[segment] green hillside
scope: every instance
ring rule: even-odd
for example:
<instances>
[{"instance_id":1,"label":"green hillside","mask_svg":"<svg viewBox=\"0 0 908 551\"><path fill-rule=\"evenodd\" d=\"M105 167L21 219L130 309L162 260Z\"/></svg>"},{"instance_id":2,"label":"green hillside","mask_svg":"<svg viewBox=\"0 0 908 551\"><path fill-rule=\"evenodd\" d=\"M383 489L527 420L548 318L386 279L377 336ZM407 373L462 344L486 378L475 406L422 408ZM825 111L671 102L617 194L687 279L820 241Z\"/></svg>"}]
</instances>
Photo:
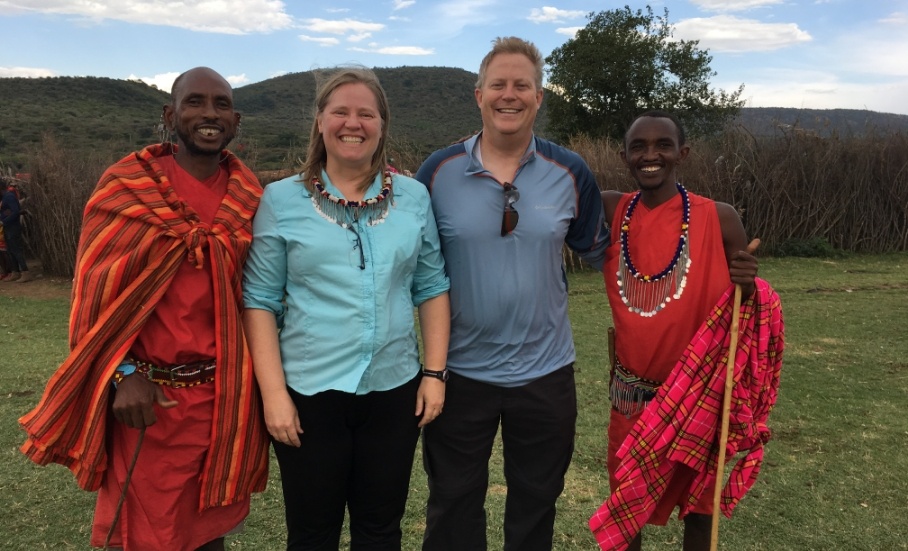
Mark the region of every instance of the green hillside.
<instances>
[{"instance_id":1,"label":"green hillside","mask_svg":"<svg viewBox=\"0 0 908 551\"><path fill-rule=\"evenodd\" d=\"M43 134L50 133L66 148L81 154L93 153L117 157L156 140L155 126L159 123L162 105L169 100L169 94L139 82L93 77L57 77L36 79L0 78L0 166L27 172L28 154L40 147ZM392 112L392 141L395 148L413 151L417 158L479 129L481 122L473 93L476 74L462 69L439 67L399 67L374 69L388 94ZM285 75L235 89L236 106L244 115L241 135L235 145L260 170L282 168L303 152L310 125L316 72L299 72ZM908 116L879 113L863 110L814 110L771 108L745 108L737 121L756 135L778 132L789 124L824 137L834 132L842 134L862 134L869 130L908 132ZM544 103L537 124L537 132L544 135L545 107Z\"/></svg>"},{"instance_id":2,"label":"green hillside","mask_svg":"<svg viewBox=\"0 0 908 551\"><path fill-rule=\"evenodd\" d=\"M388 96L392 113L391 130L393 140L427 153L479 129L482 123L472 94L477 75L460 69L429 67L401 67L375 70ZM259 152L259 162L268 166L278 162L289 149L306 143L311 125L314 102L316 72L303 72L289 74L235 89L236 106L243 112L243 140L253 140Z\"/></svg>"},{"instance_id":3,"label":"green hillside","mask_svg":"<svg viewBox=\"0 0 908 551\"><path fill-rule=\"evenodd\" d=\"M127 151L135 145L152 141L160 117L162 105L169 98L168 94L140 82L91 77L56 77L31 79L19 78L0 78L0 163L20 170L29 151L39 146L43 134L50 133L57 137L61 144L78 151Z\"/></svg>"}]
</instances>

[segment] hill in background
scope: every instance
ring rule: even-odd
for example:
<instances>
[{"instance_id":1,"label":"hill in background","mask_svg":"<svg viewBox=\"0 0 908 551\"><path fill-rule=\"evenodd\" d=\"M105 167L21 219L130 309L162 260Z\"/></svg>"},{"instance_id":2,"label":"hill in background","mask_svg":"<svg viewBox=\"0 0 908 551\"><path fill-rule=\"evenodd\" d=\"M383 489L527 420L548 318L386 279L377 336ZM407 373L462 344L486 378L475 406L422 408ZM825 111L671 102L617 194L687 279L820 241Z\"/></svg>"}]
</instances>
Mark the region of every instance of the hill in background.
<instances>
[{"instance_id":1,"label":"hill in background","mask_svg":"<svg viewBox=\"0 0 908 551\"><path fill-rule=\"evenodd\" d=\"M114 158L159 139L155 130L160 121L161 108L169 99L169 94L140 82L93 77L56 77L35 79L0 78L0 165L25 172L28 153L38 148L45 133L52 133L59 144L79 154L108 153ZM392 142L402 149L409 149L423 155L480 129L481 121L473 93L476 74L462 69L438 67L399 67L374 69L388 94L392 113ZM235 99L238 110L243 113L242 133L235 146L249 156L254 155L254 163L258 169L284 168L303 153L311 122L316 73L309 71L285 75L235 89ZM771 134L792 126L817 135L858 135L870 132L908 132L908 116L847 109L821 110L778 108L743 108L736 122L755 135ZM545 102L537 123L537 132L544 136Z\"/></svg>"}]
</instances>

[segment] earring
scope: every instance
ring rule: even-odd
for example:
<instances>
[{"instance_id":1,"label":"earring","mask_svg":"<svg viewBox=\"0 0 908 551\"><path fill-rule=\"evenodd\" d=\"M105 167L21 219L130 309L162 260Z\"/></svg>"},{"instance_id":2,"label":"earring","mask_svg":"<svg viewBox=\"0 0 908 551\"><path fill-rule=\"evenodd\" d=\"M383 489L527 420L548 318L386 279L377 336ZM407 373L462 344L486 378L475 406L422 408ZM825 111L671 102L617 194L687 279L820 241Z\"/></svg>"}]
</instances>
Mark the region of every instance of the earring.
<instances>
[{"instance_id":1,"label":"earring","mask_svg":"<svg viewBox=\"0 0 908 551\"><path fill-rule=\"evenodd\" d=\"M159 135L161 144L165 144L169 141L170 133L165 124L163 119L163 115L162 113L159 124L157 126L157 131Z\"/></svg>"}]
</instances>

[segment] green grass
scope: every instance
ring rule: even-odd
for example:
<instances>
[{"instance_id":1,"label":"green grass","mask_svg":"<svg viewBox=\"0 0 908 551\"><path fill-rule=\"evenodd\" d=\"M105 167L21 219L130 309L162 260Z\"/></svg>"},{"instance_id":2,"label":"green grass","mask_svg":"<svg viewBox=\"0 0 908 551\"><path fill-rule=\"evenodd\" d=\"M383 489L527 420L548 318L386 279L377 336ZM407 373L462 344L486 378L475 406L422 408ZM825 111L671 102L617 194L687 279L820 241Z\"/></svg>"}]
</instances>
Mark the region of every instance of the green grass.
<instances>
[{"instance_id":1,"label":"green grass","mask_svg":"<svg viewBox=\"0 0 908 551\"><path fill-rule=\"evenodd\" d=\"M722 519L719 549L747 551L826 550L908 550L908 525L904 521L908 491L908 414L908 341L904 332L908 317L908 253L828 259L763 259L760 272L782 295L786 324L786 347L779 400L769 420L773 434L759 479L730 520ZM58 466L36 467L16 450L23 439L15 420L36 403L41 387L66 353L67 300L7 296L0 296L0 443L4 468L0 474L0 546L4 549L86 549L94 496L78 489L68 471ZM604 332L611 320L599 274L571 274L570 308L578 354L577 379L580 412L576 450L565 491L559 501L555 548L561 550L597 549L585 522L609 493L604 465L607 410ZM228 541L230 550L275 550L283 548L283 514L277 468L273 465L269 489L255 498L245 533ZM406 550L418 549L424 524L425 478L417 456L404 528ZM504 495L500 450L496 452L488 501L490 549L501 549ZM648 527L645 532L644 550L680 549L680 523L673 521L666 528Z\"/></svg>"}]
</instances>

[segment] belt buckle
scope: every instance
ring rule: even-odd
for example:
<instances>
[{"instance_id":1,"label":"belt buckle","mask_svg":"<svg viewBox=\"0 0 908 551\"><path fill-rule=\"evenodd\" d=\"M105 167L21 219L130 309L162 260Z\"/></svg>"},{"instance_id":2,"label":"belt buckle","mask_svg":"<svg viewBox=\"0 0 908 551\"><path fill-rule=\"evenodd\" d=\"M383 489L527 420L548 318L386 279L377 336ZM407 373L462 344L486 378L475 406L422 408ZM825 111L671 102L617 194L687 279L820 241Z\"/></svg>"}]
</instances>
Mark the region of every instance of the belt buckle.
<instances>
[{"instance_id":1,"label":"belt buckle","mask_svg":"<svg viewBox=\"0 0 908 551\"><path fill-rule=\"evenodd\" d=\"M184 363L176 366L172 366L168 371L170 375L170 381L174 384L177 380L177 371L189 365Z\"/></svg>"}]
</instances>

